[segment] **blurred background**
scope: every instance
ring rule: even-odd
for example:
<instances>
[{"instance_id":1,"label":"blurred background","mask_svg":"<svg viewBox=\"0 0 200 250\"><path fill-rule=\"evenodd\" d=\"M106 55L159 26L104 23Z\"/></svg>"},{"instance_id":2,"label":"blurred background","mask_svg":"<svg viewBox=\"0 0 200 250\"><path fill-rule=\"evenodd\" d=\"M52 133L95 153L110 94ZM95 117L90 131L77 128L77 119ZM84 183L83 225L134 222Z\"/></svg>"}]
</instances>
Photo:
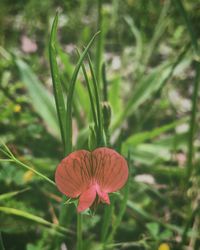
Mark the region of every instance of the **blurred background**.
<instances>
[{"instance_id":1,"label":"blurred background","mask_svg":"<svg viewBox=\"0 0 200 250\"><path fill-rule=\"evenodd\" d=\"M108 101L112 111L112 118L109 130L110 145L127 157L129 155L130 179L130 189L126 210L115 237L116 245L112 245L109 249L157 249L161 250L174 249L199 249L200 245L199 231L200 225L198 208L200 195L200 180L198 167L200 162L199 100L194 91L200 75L198 47L200 31L200 2L188 0L179 1L157 0L98 0L62 0L58 1L48 0L39 1L33 0L0 1L0 138L4 141L15 156L23 162L53 179L56 166L63 157L63 153L53 96L53 91L49 61L48 46L52 23L57 10L59 14L57 53L62 84L67 94L68 85L77 61L76 47L81 50L98 30L102 31L90 50L91 57L96 69L96 76L100 83L100 99ZM2 161L0 165L0 229L6 250L44 250L55 249L55 233L52 225L58 223L59 206L62 201L60 193L33 173L10 162ZM88 148L89 128L92 124L90 105L83 75L79 73L73 106L73 149ZM100 249L100 235L103 229L102 220L104 208L102 204L94 217L86 217L84 227L85 249ZM75 231L76 214L74 205L71 203L65 226ZM75 249L74 235L65 237L61 236L63 244L60 249ZM116 207L110 219L110 231L119 211L119 206L115 200ZM53 224L47 226L38 219L42 218ZM1 195L14 191L18 192L5 198ZM103 93L103 85L106 81L107 99ZM191 123L192 114L197 116ZM38 218L32 218L31 215L37 215ZM102 63L105 67L102 74Z\"/></svg>"}]
</instances>

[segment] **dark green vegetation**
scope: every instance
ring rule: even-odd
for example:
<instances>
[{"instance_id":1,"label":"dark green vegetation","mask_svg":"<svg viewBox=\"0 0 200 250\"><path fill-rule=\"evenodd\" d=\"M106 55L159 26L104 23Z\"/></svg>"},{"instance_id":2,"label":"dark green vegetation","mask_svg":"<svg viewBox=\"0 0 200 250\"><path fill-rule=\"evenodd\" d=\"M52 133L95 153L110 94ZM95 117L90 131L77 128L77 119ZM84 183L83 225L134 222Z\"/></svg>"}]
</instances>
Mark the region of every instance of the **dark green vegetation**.
<instances>
[{"instance_id":1,"label":"dark green vegetation","mask_svg":"<svg viewBox=\"0 0 200 250\"><path fill-rule=\"evenodd\" d=\"M173 250L200 250L200 216L199 212L200 186L200 170L199 101L198 97L200 77L199 49L198 40L200 33L200 2L188 0L116 0L108 1L80 0L56 1L16 0L14 1L0 1L0 132L1 145L0 176L0 249L17 250L43 250L66 249L65 245L70 249L88 250L99 249L157 249L162 242L166 242ZM61 196L54 183L54 175L57 164L67 154L76 149L91 149L104 145L110 146L118 151L128 160L130 171L129 182L121 192L111 195L112 206L100 205L94 215L86 214L77 217L75 205ZM55 18L57 9L59 13L59 19ZM110 121L110 107L112 116Z\"/></svg>"}]
</instances>

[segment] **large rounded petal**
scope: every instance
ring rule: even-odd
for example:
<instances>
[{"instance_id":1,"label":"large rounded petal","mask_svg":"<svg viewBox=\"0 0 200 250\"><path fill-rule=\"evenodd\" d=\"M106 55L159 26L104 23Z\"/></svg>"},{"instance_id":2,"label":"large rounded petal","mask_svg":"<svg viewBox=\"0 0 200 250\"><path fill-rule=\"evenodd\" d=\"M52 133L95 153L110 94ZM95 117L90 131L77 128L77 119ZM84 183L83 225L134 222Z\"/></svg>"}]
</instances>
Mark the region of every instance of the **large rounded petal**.
<instances>
[{"instance_id":1,"label":"large rounded petal","mask_svg":"<svg viewBox=\"0 0 200 250\"><path fill-rule=\"evenodd\" d=\"M103 147L102 148L98 148L92 152L92 170L94 177L102 192L109 193L114 192L118 190L123 187L126 182L128 178L128 168L126 160L119 154L115 151L111 149Z\"/></svg>"},{"instance_id":2,"label":"large rounded petal","mask_svg":"<svg viewBox=\"0 0 200 250\"><path fill-rule=\"evenodd\" d=\"M94 185L90 186L87 190L82 193L81 194L80 196L78 205L77 210L79 212L81 212L85 210L90 207L93 203L96 197L96 189Z\"/></svg>"},{"instance_id":3,"label":"large rounded petal","mask_svg":"<svg viewBox=\"0 0 200 250\"><path fill-rule=\"evenodd\" d=\"M80 150L75 152L74 152L69 155L61 161L56 170L55 177L55 181L58 188L61 192L67 196L72 198L76 198L90 186L91 178L91 153L88 151L84 150Z\"/></svg>"}]
</instances>

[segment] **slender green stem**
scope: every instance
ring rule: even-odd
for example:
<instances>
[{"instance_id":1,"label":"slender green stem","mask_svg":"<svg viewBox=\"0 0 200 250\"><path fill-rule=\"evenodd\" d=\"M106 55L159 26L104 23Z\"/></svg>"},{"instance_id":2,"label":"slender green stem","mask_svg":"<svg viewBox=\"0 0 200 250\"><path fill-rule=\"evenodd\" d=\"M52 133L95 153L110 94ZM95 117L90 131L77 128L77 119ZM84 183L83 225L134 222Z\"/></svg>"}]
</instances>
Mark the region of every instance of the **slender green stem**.
<instances>
[{"instance_id":1,"label":"slender green stem","mask_svg":"<svg viewBox=\"0 0 200 250\"><path fill-rule=\"evenodd\" d=\"M51 184L55 186L56 185L55 182L50 179L46 176L34 169L25 164L18 160L19 159L14 158L13 161L14 162L18 165L19 165L33 172L47 181Z\"/></svg>"},{"instance_id":2,"label":"slender green stem","mask_svg":"<svg viewBox=\"0 0 200 250\"><path fill-rule=\"evenodd\" d=\"M95 104L94 104L92 92L89 81L86 70L84 64L82 64L82 68L86 83L89 95L91 107L94 121L95 125L95 128L98 128L98 124L96 115Z\"/></svg>"},{"instance_id":3,"label":"slender green stem","mask_svg":"<svg viewBox=\"0 0 200 250\"><path fill-rule=\"evenodd\" d=\"M0 248L1 250L5 250L5 248L3 242L2 235L0 231Z\"/></svg>"},{"instance_id":4,"label":"slender green stem","mask_svg":"<svg viewBox=\"0 0 200 250\"><path fill-rule=\"evenodd\" d=\"M200 83L200 63L199 61L195 61L195 76L193 92L192 99L192 107L190 119L189 137L188 144L187 166L186 173L186 180L189 185L189 182L190 178L194 171L194 141L196 122L197 104L198 98L198 94ZM188 31L195 54L195 57L198 58L199 54L199 52L198 41L195 33L192 27L192 25L185 9L183 3L179 0L174 0L175 4L181 16L182 16ZM190 212L190 214L188 217L182 237L181 243L181 247L186 244L189 228L190 230L191 223L195 218L196 214L195 212Z\"/></svg>"},{"instance_id":5,"label":"slender green stem","mask_svg":"<svg viewBox=\"0 0 200 250\"><path fill-rule=\"evenodd\" d=\"M97 30L100 30L101 32L101 33L97 42L96 59L95 71L96 71L97 82L99 85L100 86L101 81L100 77L101 69L102 53L103 49L103 34L102 30L103 28L103 24L102 7L102 0L98 0L98 15L97 26Z\"/></svg>"},{"instance_id":6,"label":"slender green stem","mask_svg":"<svg viewBox=\"0 0 200 250\"><path fill-rule=\"evenodd\" d=\"M149 44L148 45L147 50L144 55L144 69L146 68L156 47L157 43L162 35L164 33L168 23L166 19L168 10L169 10L170 5L170 1L165 1L161 12L159 18L158 22L154 30L154 33L152 38Z\"/></svg>"},{"instance_id":7,"label":"slender green stem","mask_svg":"<svg viewBox=\"0 0 200 250\"><path fill-rule=\"evenodd\" d=\"M2 144L5 149L5 151L1 149L1 151L10 159L3 159L1 160L0 158L0 161L4 162L6 161L13 162L20 166L24 167L24 168L29 170L33 172L37 175L49 182L51 184L55 186L56 185L55 182L50 179L46 176L34 169L18 160L12 153L8 147L3 143Z\"/></svg>"},{"instance_id":8,"label":"slender green stem","mask_svg":"<svg viewBox=\"0 0 200 250\"><path fill-rule=\"evenodd\" d=\"M127 183L125 188L124 189L123 198L120 204L120 207L118 215L117 214L116 219L112 227L112 229L110 233L104 243L104 249L106 249L107 245L113 242L114 237L117 230L120 225L126 210L129 193L130 185L130 177ZM128 152L128 166L130 166L130 152Z\"/></svg>"},{"instance_id":9,"label":"slender green stem","mask_svg":"<svg viewBox=\"0 0 200 250\"><path fill-rule=\"evenodd\" d=\"M102 67L102 73L103 87L103 100L107 102L108 100L108 82L106 76L106 67L105 62Z\"/></svg>"},{"instance_id":10,"label":"slender green stem","mask_svg":"<svg viewBox=\"0 0 200 250\"><path fill-rule=\"evenodd\" d=\"M66 155L67 155L72 152L72 103L75 86L76 81L78 74L80 68L86 55L87 55L88 51L97 35L100 33L98 31L92 38L84 50L82 54L79 59L72 76L67 97L67 106L66 111L67 109L66 122L66 134L67 138L66 153L65 151Z\"/></svg>"},{"instance_id":11,"label":"slender green stem","mask_svg":"<svg viewBox=\"0 0 200 250\"><path fill-rule=\"evenodd\" d=\"M56 59L57 54L56 47L56 36L58 20L58 13L57 13L54 20L52 27L49 44L49 58L51 71L53 84L55 102L56 104L57 114L60 128L61 138L63 143L64 153L66 150L66 129L65 131L66 123L66 115L65 117L66 112L64 99L61 81L60 78L58 65Z\"/></svg>"},{"instance_id":12,"label":"slender green stem","mask_svg":"<svg viewBox=\"0 0 200 250\"><path fill-rule=\"evenodd\" d=\"M77 250L82 250L83 247L82 246L83 241L82 240L82 214L80 213L78 213L77 218Z\"/></svg>"},{"instance_id":13,"label":"slender green stem","mask_svg":"<svg viewBox=\"0 0 200 250\"><path fill-rule=\"evenodd\" d=\"M99 90L96 77L95 76L95 75L92 64L89 54L88 55L88 60L91 73L93 82L95 98L96 100L96 106L97 114L98 124L97 145L100 146L103 144L104 146L103 137L103 130L102 117L100 101Z\"/></svg>"},{"instance_id":14,"label":"slender green stem","mask_svg":"<svg viewBox=\"0 0 200 250\"><path fill-rule=\"evenodd\" d=\"M196 74L195 76L193 93L192 98L192 109L191 113L189 134L188 149L186 177L188 181L190 177L194 167L193 162L194 149L194 145L193 140L194 142L195 128L196 120L197 106L198 94L200 82L200 63L197 61L195 61L195 70ZM195 53L195 56L198 56L199 52L199 50L196 35L193 29L190 21L186 11L181 1L180 0L176 0L175 3L178 10L183 18L184 21L190 36L192 45Z\"/></svg>"},{"instance_id":15,"label":"slender green stem","mask_svg":"<svg viewBox=\"0 0 200 250\"><path fill-rule=\"evenodd\" d=\"M197 105L198 97L198 93L200 82L200 64L199 62L195 62L195 68L196 74L194 84L194 88L192 98L192 109L190 121L189 137L188 146L188 153L187 166L188 164L187 171L187 179L189 180L194 168L193 160L194 152L194 147L193 143L195 134L196 121Z\"/></svg>"},{"instance_id":16,"label":"slender green stem","mask_svg":"<svg viewBox=\"0 0 200 250\"><path fill-rule=\"evenodd\" d=\"M183 18L187 28L190 35L191 39L195 52L198 52L198 44L197 40L196 35L192 27L192 25L190 21L186 11L181 0L175 0L174 2L179 12Z\"/></svg>"}]
</instances>

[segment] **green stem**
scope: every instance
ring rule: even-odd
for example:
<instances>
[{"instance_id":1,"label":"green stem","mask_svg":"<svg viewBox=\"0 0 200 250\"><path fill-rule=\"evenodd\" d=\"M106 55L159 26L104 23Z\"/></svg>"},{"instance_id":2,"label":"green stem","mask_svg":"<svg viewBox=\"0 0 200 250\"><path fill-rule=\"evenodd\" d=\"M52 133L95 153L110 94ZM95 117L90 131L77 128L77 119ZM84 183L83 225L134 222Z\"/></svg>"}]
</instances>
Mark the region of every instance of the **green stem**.
<instances>
[{"instance_id":1,"label":"green stem","mask_svg":"<svg viewBox=\"0 0 200 250\"><path fill-rule=\"evenodd\" d=\"M190 119L189 137L188 144L187 166L186 173L186 181L189 183L190 178L193 173L194 167L193 159L194 157L194 144L195 130L196 118L197 108L198 94L200 82L200 63L199 61L195 61L195 76L193 92L192 97L192 107ZM194 51L196 59L197 57L198 59L199 53L198 41L194 31L186 10L185 9L183 3L179 0L175 0L175 3L178 10L184 21L188 31ZM187 241L188 232L190 228L191 224L191 222L195 216L196 212L193 212L193 213L189 215L185 227L180 246L184 246Z\"/></svg>"},{"instance_id":2,"label":"green stem","mask_svg":"<svg viewBox=\"0 0 200 250\"><path fill-rule=\"evenodd\" d=\"M99 38L97 42L96 59L96 63L95 67L96 71L97 82L99 85L100 87L100 81L101 83L100 77L101 69L100 71L102 58L103 42L103 34L102 29L103 27L102 22L103 24L102 20L103 22L102 15L102 0L98 0L98 15L97 26L97 30L100 30L101 32L99 36Z\"/></svg>"},{"instance_id":3,"label":"green stem","mask_svg":"<svg viewBox=\"0 0 200 250\"><path fill-rule=\"evenodd\" d=\"M101 109L100 98L99 93L100 93L95 75L92 64L89 54L88 53L88 58L89 66L92 77L93 84L94 88L94 92L96 103L97 116L98 124L98 132L97 141L97 145L100 146L104 145L105 143L103 139L103 131L102 116Z\"/></svg>"},{"instance_id":4,"label":"green stem","mask_svg":"<svg viewBox=\"0 0 200 250\"><path fill-rule=\"evenodd\" d=\"M106 77L106 67L105 62L102 66L102 73L103 87L103 99L106 103L108 100L108 83Z\"/></svg>"},{"instance_id":5,"label":"green stem","mask_svg":"<svg viewBox=\"0 0 200 250\"><path fill-rule=\"evenodd\" d=\"M98 31L92 38L89 42L88 44L79 58L78 63L77 63L73 73L69 88L67 98L67 106L66 111L67 109L66 120L66 135L68 140L67 142L65 155L67 155L71 153L72 151L72 103L75 86L75 85L79 71L80 68L86 55L87 55L88 51L97 35L100 33Z\"/></svg>"},{"instance_id":6,"label":"green stem","mask_svg":"<svg viewBox=\"0 0 200 250\"><path fill-rule=\"evenodd\" d=\"M86 83L88 91L90 101L92 113L93 114L93 118L96 130L98 127L98 123L96 115L95 104L94 104L92 92L89 81L86 70L84 64L82 64L82 68Z\"/></svg>"},{"instance_id":7,"label":"green stem","mask_svg":"<svg viewBox=\"0 0 200 250\"><path fill-rule=\"evenodd\" d=\"M49 182L51 184L55 186L56 186L55 182L50 179L46 176L36 170L21 162L17 159L15 158L13 158L13 162L17 163L16 164L21 166L33 172L37 175Z\"/></svg>"},{"instance_id":8,"label":"green stem","mask_svg":"<svg viewBox=\"0 0 200 250\"><path fill-rule=\"evenodd\" d=\"M77 215L77 250L82 250L82 215L83 214L79 213Z\"/></svg>"},{"instance_id":9,"label":"green stem","mask_svg":"<svg viewBox=\"0 0 200 250\"><path fill-rule=\"evenodd\" d=\"M197 61L195 61L195 70L196 74L195 76L193 93L192 98L192 108L190 122L189 136L188 147L187 166L186 175L188 181L192 173L194 166L193 166L194 146L194 142L193 144L195 132L196 115L197 111L197 106L198 94L200 82L200 63ZM181 1L180 0L176 0L175 3L178 10L183 18L184 21L190 36L192 45L195 53L195 56L198 56L199 50L196 36L186 11Z\"/></svg>"},{"instance_id":10,"label":"green stem","mask_svg":"<svg viewBox=\"0 0 200 250\"><path fill-rule=\"evenodd\" d=\"M194 88L192 98L192 110L190 120L189 139L188 143L188 147L187 166L187 179L188 181L193 171L194 166L193 162L194 150L194 142L193 144L195 133L196 117L197 109L198 93L200 82L200 64L199 62L195 62L195 68L196 74L194 84Z\"/></svg>"},{"instance_id":11,"label":"green stem","mask_svg":"<svg viewBox=\"0 0 200 250\"><path fill-rule=\"evenodd\" d=\"M1 250L5 250L5 248L3 242L2 235L0 231L0 248Z\"/></svg>"}]
</instances>

